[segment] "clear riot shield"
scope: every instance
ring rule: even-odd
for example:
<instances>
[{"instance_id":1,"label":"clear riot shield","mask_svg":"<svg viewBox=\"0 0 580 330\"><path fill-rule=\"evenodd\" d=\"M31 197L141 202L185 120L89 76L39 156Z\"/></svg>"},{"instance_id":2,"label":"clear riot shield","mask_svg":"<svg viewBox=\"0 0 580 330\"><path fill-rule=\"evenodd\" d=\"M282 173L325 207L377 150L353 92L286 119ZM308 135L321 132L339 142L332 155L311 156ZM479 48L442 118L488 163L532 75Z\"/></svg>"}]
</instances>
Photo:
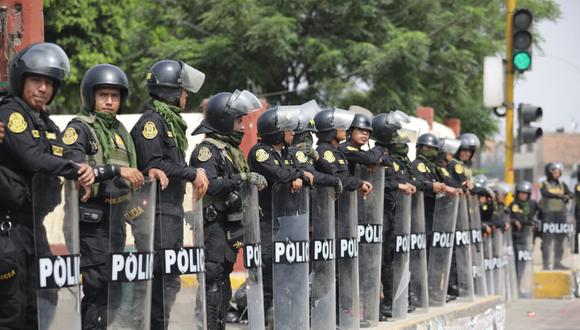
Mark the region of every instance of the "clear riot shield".
<instances>
[{"instance_id":1,"label":"clear riot shield","mask_svg":"<svg viewBox=\"0 0 580 330\"><path fill-rule=\"evenodd\" d=\"M533 257L534 243L533 241L534 237L533 233L534 227L531 225L523 225L521 230L518 231L514 231L516 265L519 293L519 298L533 298Z\"/></svg>"},{"instance_id":2,"label":"clear riot shield","mask_svg":"<svg viewBox=\"0 0 580 330\"><path fill-rule=\"evenodd\" d=\"M265 323L264 308L261 251L261 247L259 215L258 192L257 186L247 183L243 183L241 188L243 211L244 243L243 253L244 261L244 265L248 271L248 288L247 293L248 321L250 329L264 329Z\"/></svg>"},{"instance_id":3,"label":"clear riot shield","mask_svg":"<svg viewBox=\"0 0 580 330\"><path fill-rule=\"evenodd\" d=\"M272 188L272 210L273 220L272 224L273 274L273 289L274 329L308 329L309 325L309 199L308 190L302 189L297 192L291 193L291 183L275 184Z\"/></svg>"},{"instance_id":4,"label":"clear riot shield","mask_svg":"<svg viewBox=\"0 0 580 330\"><path fill-rule=\"evenodd\" d=\"M498 229L494 230L492 234L492 246L493 262L492 260L493 268L493 272L495 295L499 295L503 298L505 294L505 266L503 262L504 248L503 242L504 242L502 229Z\"/></svg>"},{"instance_id":5,"label":"clear riot shield","mask_svg":"<svg viewBox=\"0 0 580 330\"><path fill-rule=\"evenodd\" d=\"M429 302L431 306L441 306L445 304L446 300L451 262L452 254L454 243L454 235L458 209L458 197L451 197L439 194L436 198L434 215L433 220L433 229L428 264L428 272Z\"/></svg>"},{"instance_id":6,"label":"clear riot shield","mask_svg":"<svg viewBox=\"0 0 580 330\"><path fill-rule=\"evenodd\" d=\"M152 316L152 328L163 328L172 330L185 329L206 329L205 304L205 259L202 205L201 201L196 198L191 182L184 182L186 192L182 210L176 211L184 216L169 215L161 213L155 214L156 222L154 278L152 292L153 298L151 310ZM158 193L158 200L162 205L172 197L159 188Z\"/></svg>"},{"instance_id":7,"label":"clear riot shield","mask_svg":"<svg viewBox=\"0 0 580 330\"><path fill-rule=\"evenodd\" d=\"M81 329L80 301L80 266L78 193L73 182L69 180L64 180L58 177L36 174L32 181L32 196L35 250L38 279L37 290L38 323L39 329Z\"/></svg>"},{"instance_id":8,"label":"clear riot shield","mask_svg":"<svg viewBox=\"0 0 580 330\"><path fill-rule=\"evenodd\" d=\"M109 274L107 311L108 329L150 329L153 266L154 252L153 247L156 192L156 181L146 179L144 185L136 189L132 189L127 181L120 178L112 179L105 201L110 207L109 231Z\"/></svg>"},{"instance_id":9,"label":"clear riot shield","mask_svg":"<svg viewBox=\"0 0 580 330\"><path fill-rule=\"evenodd\" d=\"M492 236L490 235L483 239L484 257L484 263L486 286L488 295L496 295L493 267L494 269L493 260Z\"/></svg>"},{"instance_id":10,"label":"clear riot shield","mask_svg":"<svg viewBox=\"0 0 580 330\"><path fill-rule=\"evenodd\" d=\"M471 236L467 201L465 197L461 197L459 200L459 204L455 236L455 243L454 252L456 260L459 298L471 300L474 298L474 283L471 250Z\"/></svg>"},{"instance_id":11,"label":"clear riot shield","mask_svg":"<svg viewBox=\"0 0 580 330\"><path fill-rule=\"evenodd\" d=\"M423 192L419 191L412 196L412 209L410 236L410 285L411 305L420 308L427 309L429 305L428 299L427 262L427 238L425 228L424 197Z\"/></svg>"},{"instance_id":12,"label":"clear riot shield","mask_svg":"<svg viewBox=\"0 0 580 330\"><path fill-rule=\"evenodd\" d=\"M379 308L381 284L381 265L383 222L384 188L384 184L385 176L384 167L380 166L372 170L365 166L356 166L356 176L371 183L373 187L372 192L364 198L359 192L357 209L358 215L359 269L359 274L365 274L365 276L359 276L359 301L362 320L366 321L370 326L374 326L378 325L379 319ZM405 221L411 220L406 216ZM408 238L408 229L406 238Z\"/></svg>"},{"instance_id":13,"label":"clear riot shield","mask_svg":"<svg viewBox=\"0 0 580 330\"><path fill-rule=\"evenodd\" d=\"M331 329L336 327L336 296L335 273L335 210L334 189L331 187L325 187L319 186L311 191L311 225L312 229L310 250L311 254L311 272L310 276L311 282L311 329Z\"/></svg>"},{"instance_id":14,"label":"clear riot shield","mask_svg":"<svg viewBox=\"0 0 580 330\"><path fill-rule=\"evenodd\" d=\"M337 250L336 275L338 322L338 328L343 329L359 329L360 324L359 319L359 266L358 251L359 245L357 239L358 235L357 212L357 191L344 191L340 196L336 203L336 240Z\"/></svg>"},{"instance_id":15,"label":"clear riot shield","mask_svg":"<svg viewBox=\"0 0 580 330\"><path fill-rule=\"evenodd\" d=\"M471 232L471 236L472 244L471 248L472 260L472 270L474 282L474 291L477 296L487 296L487 288L485 275L484 254L484 250L481 226L481 221L478 201L476 195L471 195L468 200L469 214L469 220Z\"/></svg>"},{"instance_id":16,"label":"clear riot shield","mask_svg":"<svg viewBox=\"0 0 580 330\"><path fill-rule=\"evenodd\" d=\"M513 239L513 229L510 225L510 227L504 234L505 258L507 266L506 267L506 278L506 293L507 301L510 302L518 299L518 295L517 276L516 269L514 248Z\"/></svg>"},{"instance_id":17,"label":"clear riot shield","mask_svg":"<svg viewBox=\"0 0 580 330\"><path fill-rule=\"evenodd\" d=\"M393 228L395 243L394 256L392 268L393 274L393 300L392 310L393 318L398 319L406 318L409 300L408 297L410 277L409 264L409 256L411 221L411 196L400 193L397 196L396 209Z\"/></svg>"}]
</instances>

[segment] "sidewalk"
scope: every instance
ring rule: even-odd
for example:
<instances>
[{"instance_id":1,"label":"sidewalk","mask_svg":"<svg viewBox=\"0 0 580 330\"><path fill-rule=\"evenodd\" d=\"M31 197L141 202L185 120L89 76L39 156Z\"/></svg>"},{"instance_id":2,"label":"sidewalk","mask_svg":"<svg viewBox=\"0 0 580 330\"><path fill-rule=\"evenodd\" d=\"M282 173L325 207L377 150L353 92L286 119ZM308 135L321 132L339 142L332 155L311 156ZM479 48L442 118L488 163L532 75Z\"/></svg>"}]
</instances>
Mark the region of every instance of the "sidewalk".
<instances>
[{"instance_id":1,"label":"sidewalk","mask_svg":"<svg viewBox=\"0 0 580 330\"><path fill-rule=\"evenodd\" d=\"M521 299L507 307L506 314L506 330L513 330L523 329L528 330L557 330L580 329L580 300L573 299L569 300L541 299L529 299L525 300Z\"/></svg>"}]
</instances>

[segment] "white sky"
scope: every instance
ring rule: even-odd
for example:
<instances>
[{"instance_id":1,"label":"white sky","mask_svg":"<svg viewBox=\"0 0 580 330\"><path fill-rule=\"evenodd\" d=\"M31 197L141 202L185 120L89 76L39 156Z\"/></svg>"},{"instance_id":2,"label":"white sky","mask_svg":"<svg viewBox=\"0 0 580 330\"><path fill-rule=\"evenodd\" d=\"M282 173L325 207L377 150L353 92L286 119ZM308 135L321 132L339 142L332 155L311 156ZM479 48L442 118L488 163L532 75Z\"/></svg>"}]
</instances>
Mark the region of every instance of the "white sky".
<instances>
[{"instance_id":1,"label":"white sky","mask_svg":"<svg viewBox=\"0 0 580 330\"><path fill-rule=\"evenodd\" d=\"M564 128L566 132L580 132L580 90L580 0L557 0L562 13L560 19L554 22L544 22L534 25L534 29L539 31L544 41L541 45L543 52L534 48L532 70L524 74L524 78L517 81L515 89L515 105L521 102L542 106L544 113L541 125L545 132L552 132L559 128Z\"/></svg>"}]
</instances>

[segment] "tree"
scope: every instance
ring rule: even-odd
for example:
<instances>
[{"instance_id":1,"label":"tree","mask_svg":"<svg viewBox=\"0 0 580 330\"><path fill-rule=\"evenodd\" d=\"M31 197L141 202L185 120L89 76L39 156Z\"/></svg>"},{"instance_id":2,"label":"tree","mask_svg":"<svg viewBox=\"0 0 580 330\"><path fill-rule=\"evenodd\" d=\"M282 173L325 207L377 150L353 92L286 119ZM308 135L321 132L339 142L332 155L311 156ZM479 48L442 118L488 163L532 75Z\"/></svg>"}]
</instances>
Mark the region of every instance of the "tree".
<instances>
[{"instance_id":1,"label":"tree","mask_svg":"<svg viewBox=\"0 0 580 330\"><path fill-rule=\"evenodd\" d=\"M316 98L321 104L347 107L351 104L361 105L377 113L397 108L410 113L419 105L434 106L438 118L455 117L462 119L464 130L475 132L484 138L495 130L495 122L489 111L482 107L482 63L484 56L496 54L502 50L504 37L505 9L501 0L415 0L403 1L381 0L354 1L302 0L287 1L275 0L206 0L184 1L172 0L146 1L46 0L47 40L62 44L77 68L70 83L64 88L66 97L58 100L67 110L74 107L80 73L99 61L111 61L127 71L132 84L131 109L137 111L148 98L145 92L144 78L147 68L157 60L168 58L181 59L206 73L206 82L194 101L221 91L246 88L267 97L271 104L293 104ZM521 0L520 6L528 8L534 13L536 21L558 18L559 9L553 0Z\"/></svg>"}]
</instances>

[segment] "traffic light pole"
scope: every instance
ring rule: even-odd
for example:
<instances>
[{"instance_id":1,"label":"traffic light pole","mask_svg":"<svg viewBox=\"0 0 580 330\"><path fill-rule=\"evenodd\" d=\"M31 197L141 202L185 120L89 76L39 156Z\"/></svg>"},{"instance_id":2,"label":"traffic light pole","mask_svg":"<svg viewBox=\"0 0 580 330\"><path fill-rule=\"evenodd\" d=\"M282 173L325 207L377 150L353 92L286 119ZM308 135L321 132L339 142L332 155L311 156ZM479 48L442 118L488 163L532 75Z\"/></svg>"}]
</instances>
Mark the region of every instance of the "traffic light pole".
<instances>
[{"instance_id":1,"label":"traffic light pole","mask_svg":"<svg viewBox=\"0 0 580 330\"><path fill-rule=\"evenodd\" d=\"M506 35L505 33L506 51L505 92L506 112L506 122L505 161L505 166L504 181L509 184L514 184L514 117L514 70L512 60L513 53L512 40L512 20L516 5L516 0L506 0Z\"/></svg>"}]
</instances>

